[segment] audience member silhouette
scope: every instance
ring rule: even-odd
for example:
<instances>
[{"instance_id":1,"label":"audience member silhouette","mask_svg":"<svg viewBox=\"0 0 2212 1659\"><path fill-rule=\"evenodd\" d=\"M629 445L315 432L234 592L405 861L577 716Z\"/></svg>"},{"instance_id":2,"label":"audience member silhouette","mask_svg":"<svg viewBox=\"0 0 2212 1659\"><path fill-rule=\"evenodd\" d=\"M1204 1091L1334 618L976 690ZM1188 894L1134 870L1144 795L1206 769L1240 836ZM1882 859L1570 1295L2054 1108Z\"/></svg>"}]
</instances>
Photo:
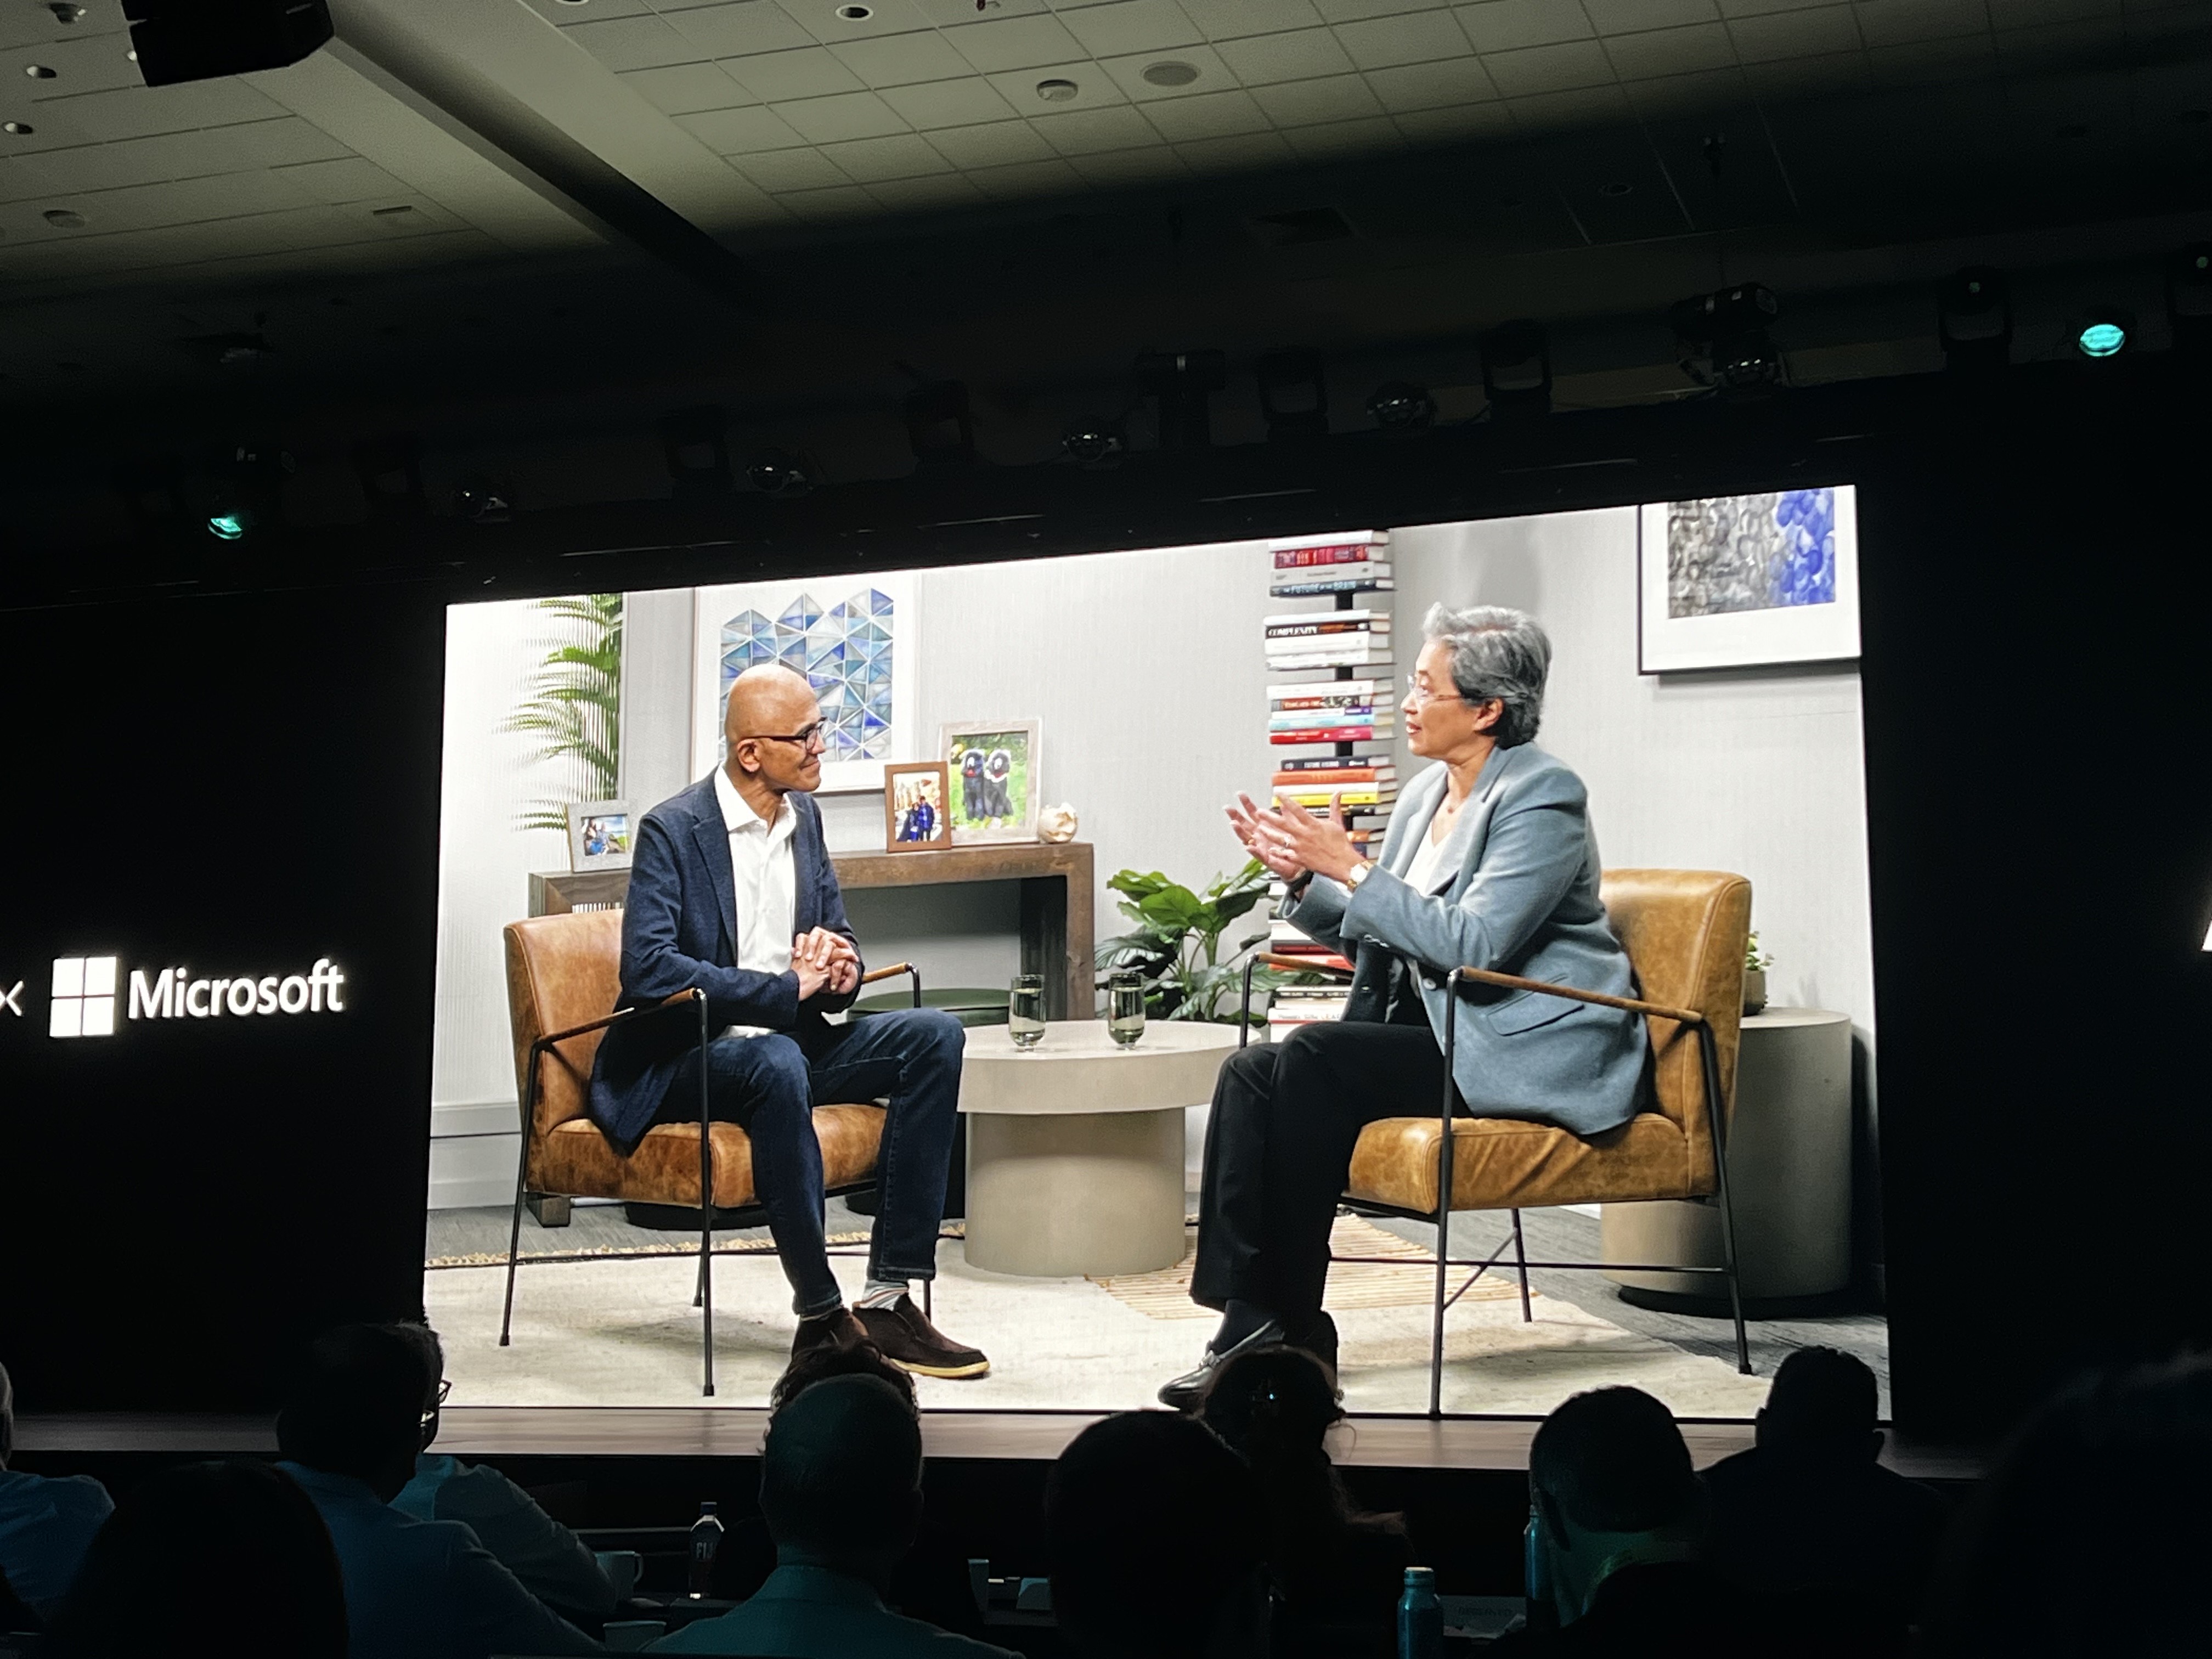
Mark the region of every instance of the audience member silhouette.
<instances>
[{"instance_id":1,"label":"audience member silhouette","mask_svg":"<svg viewBox=\"0 0 2212 1659\"><path fill-rule=\"evenodd\" d=\"M352 1659L483 1659L489 1654L559 1655L601 1652L599 1645L544 1605L459 1522L419 1520L389 1506L412 1476L435 1382L417 1328L356 1325L332 1331L312 1345L277 1418L280 1467L299 1482L327 1525L343 1578Z\"/></svg>"},{"instance_id":2,"label":"audience member silhouette","mask_svg":"<svg viewBox=\"0 0 2212 1659\"><path fill-rule=\"evenodd\" d=\"M1919 1605L1948 1516L1948 1506L1935 1492L1881 1467L1876 1380L1863 1362L1829 1347L1811 1347L1791 1353L1777 1371L1765 1407L1757 1414L1755 1447L1715 1465L1705 1476L1711 1503L1711 1561L1717 1569L1751 1590L1791 1596L1832 1618L1863 1620L1899 1638Z\"/></svg>"},{"instance_id":3,"label":"audience member silhouette","mask_svg":"<svg viewBox=\"0 0 2212 1659\"><path fill-rule=\"evenodd\" d=\"M41 1618L50 1617L68 1591L93 1539L114 1507L100 1482L87 1475L47 1477L9 1468L15 1438L13 1385L4 1366L0 1366L0 1572L17 1599Z\"/></svg>"},{"instance_id":4,"label":"audience member silhouette","mask_svg":"<svg viewBox=\"0 0 2212 1659\"><path fill-rule=\"evenodd\" d=\"M0 1571L0 1633L35 1633L43 1628L43 1621L36 1612L15 1595L3 1570Z\"/></svg>"},{"instance_id":5,"label":"audience member silhouette","mask_svg":"<svg viewBox=\"0 0 2212 1659\"><path fill-rule=\"evenodd\" d=\"M45 1653L57 1659L136 1659L198 1650L219 1652L232 1659L345 1659L348 1650L347 1612L339 1566L326 1528L301 1488L267 1463L238 1462L192 1464L165 1471L131 1487L95 1538L71 1592L54 1618Z\"/></svg>"},{"instance_id":6,"label":"audience member silhouette","mask_svg":"<svg viewBox=\"0 0 2212 1659\"><path fill-rule=\"evenodd\" d=\"M889 1610L881 1599L896 1568L912 1544L922 1510L921 1431L910 1385L904 1392L877 1375L830 1375L788 1392L771 1419L763 1454L760 1505L776 1548L777 1566L754 1595L726 1615L691 1624L650 1644L654 1651L756 1656L757 1659L1012 1659L1001 1650Z\"/></svg>"},{"instance_id":7,"label":"audience member silhouette","mask_svg":"<svg viewBox=\"0 0 2212 1659\"><path fill-rule=\"evenodd\" d=\"M1139 1411L1109 1418L1085 1429L1060 1455L1047 1482L1044 1528L1054 1608L1061 1637L1087 1659L1243 1659L1266 1654L1270 1630L1267 1540L1258 1487L1243 1460L1198 1421L1179 1413Z\"/></svg>"},{"instance_id":8,"label":"audience member silhouette","mask_svg":"<svg viewBox=\"0 0 2212 1659\"><path fill-rule=\"evenodd\" d=\"M1322 1364L1304 1351L1278 1344L1239 1354L1213 1372L1198 1407L1199 1419L1246 1459L1256 1486L1266 1529L1267 1560L1278 1599L1274 1631L1278 1648L1323 1645L1332 1653L1395 1650L1395 1608L1413 1553L1401 1515L1370 1515L1355 1507L1325 1447L1324 1437L1345 1416Z\"/></svg>"},{"instance_id":9,"label":"audience member silhouette","mask_svg":"<svg viewBox=\"0 0 2212 1659\"><path fill-rule=\"evenodd\" d=\"M1633 1388L1613 1387L1574 1395L1549 1414L1531 1443L1529 1476L1539 1584L1531 1586L1531 1599L1548 1601L1559 1627L1532 1628L1507 1636L1496 1645L1501 1654L1650 1656L1797 1651L1757 1642L1741 1595L1702 1561L1707 1500L1679 1429L1662 1402Z\"/></svg>"},{"instance_id":10,"label":"audience member silhouette","mask_svg":"<svg viewBox=\"0 0 2212 1659\"><path fill-rule=\"evenodd\" d=\"M2212 1356L2200 1355L2164 1364L2097 1372L2064 1389L2021 1425L1966 1503L1943 1547L1915 1651L1938 1659L2079 1659L2080 1655L2177 1656L2206 1651L2203 1565L2212 1556L2212 1514L2203 1498L2212 1488Z\"/></svg>"},{"instance_id":11,"label":"audience member silhouette","mask_svg":"<svg viewBox=\"0 0 2212 1659\"><path fill-rule=\"evenodd\" d=\"M394 1328L422 1346L423 1368L433 1386L422 1404L421 1444L410 1480L392 1501L393 1507L420 1520L460 1521L532 1593L555 1607L603 1618L615 1610L615 1590L592 1553L571 1529L553 1520L529 1494L495 1468L464 1462L428 1450L438 1432L444 1395L442 1344L427 1325Z\"/></svg>"}]
</instances>

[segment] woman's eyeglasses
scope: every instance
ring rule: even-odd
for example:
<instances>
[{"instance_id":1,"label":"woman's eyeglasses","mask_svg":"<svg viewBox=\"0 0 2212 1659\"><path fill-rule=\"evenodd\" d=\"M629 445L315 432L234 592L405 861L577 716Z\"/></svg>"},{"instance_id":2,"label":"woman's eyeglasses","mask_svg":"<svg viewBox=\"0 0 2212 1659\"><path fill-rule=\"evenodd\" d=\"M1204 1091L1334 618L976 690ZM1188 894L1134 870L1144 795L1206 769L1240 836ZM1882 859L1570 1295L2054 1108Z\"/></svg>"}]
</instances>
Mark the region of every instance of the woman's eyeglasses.
<instances>
[{"instance_id":1,"label":"woman's eyeglasses","mask_svg":"<svg viewBox=\"0 0 2212 1659\"><path fill-rule=\"evenodd\" d=\"M1466 701L1464 696L1455 691L1451 693L1437 693L1426 689L1419 684L1417 673L1409 673L1407 678L1408 696L1417 708L1425 707L1432 702L1442 701Z\"/></svg>"}]
</instances>

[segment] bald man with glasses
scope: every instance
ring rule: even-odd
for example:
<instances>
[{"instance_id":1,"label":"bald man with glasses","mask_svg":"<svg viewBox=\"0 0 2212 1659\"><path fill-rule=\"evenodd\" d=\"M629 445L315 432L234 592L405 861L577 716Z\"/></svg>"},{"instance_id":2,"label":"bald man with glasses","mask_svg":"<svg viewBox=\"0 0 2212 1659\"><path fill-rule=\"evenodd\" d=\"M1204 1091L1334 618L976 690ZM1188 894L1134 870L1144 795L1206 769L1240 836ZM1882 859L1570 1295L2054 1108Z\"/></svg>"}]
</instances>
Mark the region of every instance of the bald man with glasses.
<instances>
[{"instance_id":1,"label":"bald man with glasses","mask_svg":"<svg viewBox=\"0 0 2212 1659\"><path fill-rule=\"evenodd\" d=\"M811 795L821 781L824 723L807 679L773 664L738 675L727 698L725 764L645 816L639 829L623 917L621 1007L654 1006L686 989L703 990L717 1033L706 1055L711 1112L744 1128L750 1139L754 1183L792 1288L798 1323L792 1353L869 1341L908 1370L943 1378L979 1378L989 1370L984 1354L939 1332L908 1294L910 1281L933 1279L965 1042L959 1022L940 1010L901 1010L837 1025L824 1018L850 1007L860 982L861 963ZM654 1123L697 1121L700 1057L696 1032L673 1019L630 1022L611 1029L594 1059L591 1115L617 1146L631 1149ZM878 1169L878 1203L864 1293L848 1310L825 1254L823 1163L811 1113L818 1103L888 1098Z\"/></svg>"}]
</instances>

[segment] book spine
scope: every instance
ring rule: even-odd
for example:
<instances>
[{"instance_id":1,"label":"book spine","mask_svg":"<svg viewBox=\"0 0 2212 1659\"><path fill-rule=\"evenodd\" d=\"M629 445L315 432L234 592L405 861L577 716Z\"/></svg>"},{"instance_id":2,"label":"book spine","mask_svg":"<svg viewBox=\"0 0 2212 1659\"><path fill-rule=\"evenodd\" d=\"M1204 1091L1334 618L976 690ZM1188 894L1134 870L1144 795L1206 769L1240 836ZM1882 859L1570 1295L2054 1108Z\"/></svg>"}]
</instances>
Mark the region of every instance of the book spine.
<instances>
[{"instance_id":1,"label":"book spine","mask_svg":"<svg viewBox=\"0 0 2212 1659\"><path fill-rule=\"evenodd\" d=\"M1387 592L1395 590L1395 583L1388 579L1343 581L1321 581L1279 584L1270 587L1270 597L1311 597L1362 592Z\"/></svg>"},{"instance_id":2,"label":"book spine","mask_svg":"<svg viewBox=\"0 0 2212 1659\"><path fill-rule=\"evenodd\" d=\"M1270 744L1279 745L1319 743L1338 743L1370 741L1377 737L1376 728L1369 725L1273 731L1270 732Z\"/></svg>"},{"instance_id":3,"label":"book spine","mask_svg":"<svg viewBox=\"0 0 2212 1659\"><path fill-rule=\"evenodd\" d=\"M1370 539L1358 539L1305 546L1274 549L1272 557L1276 569L1287 569L1338 563L1375 562L1378 548L1388 547L1387 538L1378 537Z\"/></svg>"}]
</instances>

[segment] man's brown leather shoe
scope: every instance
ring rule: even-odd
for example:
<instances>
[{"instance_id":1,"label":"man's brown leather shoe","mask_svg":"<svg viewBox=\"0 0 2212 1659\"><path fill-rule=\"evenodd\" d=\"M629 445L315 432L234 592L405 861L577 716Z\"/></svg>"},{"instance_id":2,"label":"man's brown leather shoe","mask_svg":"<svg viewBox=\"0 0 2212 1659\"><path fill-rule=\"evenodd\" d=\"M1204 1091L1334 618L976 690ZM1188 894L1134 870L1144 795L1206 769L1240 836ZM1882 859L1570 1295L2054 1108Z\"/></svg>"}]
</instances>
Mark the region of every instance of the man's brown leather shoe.
<instances>
[{"instance_id":1,"label":"man's brown leather shoe","mask_svg":"<svg viewBox=\"0 0 2212 1659\"><path fill-rule=\"evenodd\" d=\"M793 1360L815 1349L823 1347L848 1348L869 1342L871 1336L848 1308L841 1306L829 1314L800 1320L795 1333L791 1352Z\"/></svg>"},{"instance_id":2,"label":"man's brown leather shoe","mask_svg":"<svg viewBox=\"0 0 2212 1659\"><path fill-rule=\"evenodd\" d=\"M980 1350L955 1342L940 1333L908 1297L902 1296L886 1308L861 1307L854 1311L867 1337L886 1358L911 1373L948 1379L974 1379L988 1375L990 1362Z\"/></svg>"}]
</instances>

